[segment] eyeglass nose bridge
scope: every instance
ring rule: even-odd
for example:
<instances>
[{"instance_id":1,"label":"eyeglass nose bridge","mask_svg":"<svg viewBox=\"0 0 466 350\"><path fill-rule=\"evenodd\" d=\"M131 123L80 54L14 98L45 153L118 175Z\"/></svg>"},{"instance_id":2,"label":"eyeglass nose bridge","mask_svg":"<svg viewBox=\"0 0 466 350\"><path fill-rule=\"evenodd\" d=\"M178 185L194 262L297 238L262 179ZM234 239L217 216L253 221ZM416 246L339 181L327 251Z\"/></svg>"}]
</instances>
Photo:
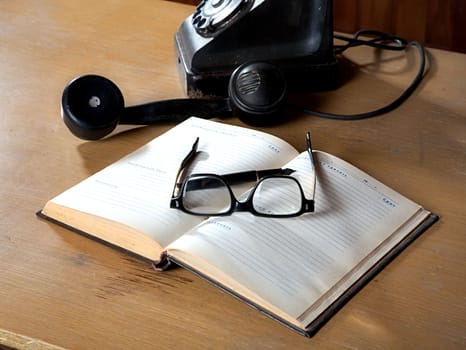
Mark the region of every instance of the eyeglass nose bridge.
<instances>
[{"instance_id":1,"label":"eyeglass nose bridge","mask_svg":"<svg viewBox=\"0 0 466 350\"><path fill-rule=\"evenodd\" d=\"M252 208L251 207L251 202L247 200L246 200L242 202L235 199L234 200L233 210L239 212L251 212Z\"/></svg>"}]
</instances>

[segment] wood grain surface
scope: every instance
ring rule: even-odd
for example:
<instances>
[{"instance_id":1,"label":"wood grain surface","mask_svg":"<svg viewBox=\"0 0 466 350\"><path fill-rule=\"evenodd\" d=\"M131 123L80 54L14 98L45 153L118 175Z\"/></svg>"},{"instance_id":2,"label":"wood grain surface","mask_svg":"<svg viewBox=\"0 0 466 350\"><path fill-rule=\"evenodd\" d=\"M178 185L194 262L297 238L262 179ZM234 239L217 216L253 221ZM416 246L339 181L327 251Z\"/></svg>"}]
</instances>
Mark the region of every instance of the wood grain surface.
<instances>
[{"instance_id":1,"label":"wood grain surface","mask_svg":"<svg viewBox=\"0 0 466 350\"><path fill-rule=\"evenodd\" d=\"M166 1L146 0L99 2L84 0L78 2L51 0L35 1L0 1L0 199L0 342L9 347L28 348L26 344L6 342L17 335L33 341L70 349L373 349L460 349L466 347L466 240L465 236L466 216L464 201L466 197L466 55L430 49L430 71L422 85L406 103L389 114L368 120L351 122L334 121L290 112L287 124L262 129L283 138L301 150L305 148L304 131L312 130L314 147L344 158L440 216L440 221L418 239L346 305L311 339L301 337L183 269L157 274L148 263L38 219L35 214L47 200L144 144L172 126L167 124L124 130L102 141L86 142L75 138L68 131L60 118L60 98L64 86L77 75L94 72L108 77L120 85L128 105L160 99L183 97L174 59L173 36L181 22L192 12L193 7ZM346 112L364 111L381 105L399 94L413 75L418 61L416 53L381 55L364 47L349 52L341 59L345 82L338 90L296 98L308 106L325 111ZM244 126L239 120L229 117L225 122Z\"/></svg>"}]
</instances>

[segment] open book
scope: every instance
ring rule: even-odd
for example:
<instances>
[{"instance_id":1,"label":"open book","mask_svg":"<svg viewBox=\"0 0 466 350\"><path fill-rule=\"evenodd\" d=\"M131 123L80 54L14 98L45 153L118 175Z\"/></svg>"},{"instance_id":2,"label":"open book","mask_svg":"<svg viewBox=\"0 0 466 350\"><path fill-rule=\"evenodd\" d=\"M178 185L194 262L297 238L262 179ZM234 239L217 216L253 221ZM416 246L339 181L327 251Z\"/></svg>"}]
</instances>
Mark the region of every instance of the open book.
<instances>
[{"instance_id":1,"label":"open book","mask_svg":"<svg viewBox=\"0 0 466 350\"><path fill-rule=\"evenodd\" d=\"M190 172L223 174L249 170L287 167L296 171L291 175L297 178L306 192L310 183L309 154L305 152L300 153L283 140L262 132L193 117L171 129L139 149L50 200L37 215L74 230L94 237L153 261L162 268L171 262L189 269L301 334L310 336L357 291L407 245L435 221L437 216L339 158L320 151L314 151L317 180L315 192L315 212L292 218L267 218L255 216L247 212L238 212L228 216L206 218L187 214L169 206L178 168L197 137L200 155L190 166Z\"/></svg>"}]
</instances>

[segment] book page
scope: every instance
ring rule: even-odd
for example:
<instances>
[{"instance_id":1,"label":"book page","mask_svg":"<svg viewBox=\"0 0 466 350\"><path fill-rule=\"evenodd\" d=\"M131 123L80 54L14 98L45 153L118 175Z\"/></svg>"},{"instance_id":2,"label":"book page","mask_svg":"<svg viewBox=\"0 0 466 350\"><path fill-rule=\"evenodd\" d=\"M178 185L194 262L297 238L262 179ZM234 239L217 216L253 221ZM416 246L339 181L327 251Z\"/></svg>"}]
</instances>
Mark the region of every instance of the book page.
<instances>
[{"instance_id":1,"label":"book page","mask_svg":"<svg viewBox=\"0 0 466 350\"><path fill-rule=\"evenodd\" d=\"M256 217L247 213L240 213L227 217L211 218L169 246L170 254L181 260L185 259L196 268L240 294L272 310L283 317L306 322L308 309L329 294L330 290L346 277L393 234L420 211L420 206L409 200L347 163L323 152L315 152L317 163L316 211L295 218L277 219ZM303 153L286 166L298 171L292 175L297 177L305 190L312 184L308 155ZM403 233L408 233L412 226Z\"/></svg>"},{"instance_id":2,"label":"book page","mask_svg":"<svg viewBox=\"0 0 466 350\"><path fill-rule=\"evenodd\" d=\"M100 225L105 221L119 223L139 232L156 241L162 248L206 218L186 214L169 206L176 175L181 162L188 153L197 137L199 137L199 154L192 165L190 172L211 172L219 174L248 170L280 167L298 154L289 144L273 136L252 130L192 117L134 152L59 195L50 201L53 205L46 205L43 211L44 215L66 222L74 214L65 210L70 207L74 212L81 213L80 217L92 216L92 223L85 226L86 233L109 240L112 233L101 234L103 230L109 230L108 224ZM74 220L72 227L80 229L78 220ZM131 246L122 248L133 250Z\"/></svg>"}]
</instances>

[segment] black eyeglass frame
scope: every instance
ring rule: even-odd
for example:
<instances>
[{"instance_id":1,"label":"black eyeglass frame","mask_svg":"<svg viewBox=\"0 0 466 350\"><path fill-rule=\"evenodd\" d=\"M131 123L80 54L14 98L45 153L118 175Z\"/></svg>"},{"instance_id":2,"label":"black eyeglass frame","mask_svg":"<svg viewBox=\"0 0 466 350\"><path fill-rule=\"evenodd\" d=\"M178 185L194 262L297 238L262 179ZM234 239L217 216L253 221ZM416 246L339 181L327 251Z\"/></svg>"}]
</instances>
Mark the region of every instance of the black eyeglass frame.
<instances>
[{"instance_id":1,"label":"black eyeglass frame","mask_svg":"<svg viewBox=\"0 0 466 350\"><path fill-rule=\"evenodd\" d=\"M278 175L269 175L261 176L261 171L256 171L256 183L245 201L239 201L235 196L230 186L231 182L229 179L233 175L242 178L242 175L252 172L247 172L223 175L208 173L195 173L188 176L181 182L179 181L185 171L194 158L197 153L199 138L197 138L188 154L183 160L177 173L175 185L174 186L170 203L170 208L175 208L192 215L203 216L225 216L230 215L234 212L249 212L255 216L275 218L286 218L299 216L305 213L314 212L315 208L315 200L314 200L316 181L315 161L312 149L310 134L309 131L306 135L307 149L313 169L314 176L313 191L313 195L311 199L306 198L301 185L297 179L289 175L295 170L287 169L272 169L275 170L282 170L282 174ZM288 214L270 214L258 211L254 208L253 201L254 195L261 183L272 178L288 179L297 183L301 198L301 208L295 212ZM183 197L187 184L196 177L203 178L214 178L224 184L227 189L230 196L230 207L226 210L220 212L210 213L193 212L185 207L183 201ZM271 172L266 170L264 173Z\"/></svg>"}]
</instances>

